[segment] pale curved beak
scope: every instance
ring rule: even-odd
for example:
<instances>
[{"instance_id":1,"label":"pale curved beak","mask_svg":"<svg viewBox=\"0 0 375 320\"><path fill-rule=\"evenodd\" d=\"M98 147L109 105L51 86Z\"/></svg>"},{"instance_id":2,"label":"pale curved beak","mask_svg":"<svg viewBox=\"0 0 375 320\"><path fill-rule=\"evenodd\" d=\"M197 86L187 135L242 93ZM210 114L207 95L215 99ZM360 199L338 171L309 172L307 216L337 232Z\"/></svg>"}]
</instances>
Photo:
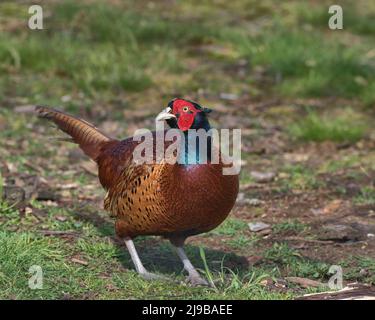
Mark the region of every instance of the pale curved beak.
<instances>
[{"instance_id":1,"label":"pale curved beak","mask_svg":"<svg viewBox=\"0 0 375 320\"><path fill-rule=\"evenodd\" d=\"M172 109L169 107L168 107L165 109L157 115L156 120L157 121L162 121L173 118L177 118L176 117L172 112Z\"/></svg>"}]
</instances>

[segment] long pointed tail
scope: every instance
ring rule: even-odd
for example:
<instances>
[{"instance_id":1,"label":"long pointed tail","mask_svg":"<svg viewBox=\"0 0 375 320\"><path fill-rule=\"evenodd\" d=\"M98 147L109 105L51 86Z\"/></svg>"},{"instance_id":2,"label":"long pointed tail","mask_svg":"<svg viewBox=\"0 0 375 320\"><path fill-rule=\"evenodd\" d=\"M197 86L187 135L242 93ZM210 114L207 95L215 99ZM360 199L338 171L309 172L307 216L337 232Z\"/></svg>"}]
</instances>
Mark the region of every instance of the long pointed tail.
<instances>
[{"instance_id":1,"label":"long pointed tail","mask_svg":"<svg viewBox=\"0 0 375 320\"><path fill-rule=\"evenodd\" d=\"M110 141L114 141L112 139L101 132L93 125L85 121L72 116L60 111L46 107L41 106L37 106L35 109L39 117L48 119L55 123L60 129L72 137L72 141L80 146L80 147L91 159L96 160L100 153L101 147L104 143Z\"/></svg>"}]
</instances>

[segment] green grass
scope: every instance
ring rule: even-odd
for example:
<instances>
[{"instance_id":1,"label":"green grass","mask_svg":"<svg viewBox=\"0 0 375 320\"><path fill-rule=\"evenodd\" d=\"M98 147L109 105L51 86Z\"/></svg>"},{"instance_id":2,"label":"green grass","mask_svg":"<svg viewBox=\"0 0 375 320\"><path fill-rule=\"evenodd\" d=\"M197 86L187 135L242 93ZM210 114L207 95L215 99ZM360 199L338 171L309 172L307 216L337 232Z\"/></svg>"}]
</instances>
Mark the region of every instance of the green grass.
<instances>
[{"instance_id":1,"label":"green grass","mask_svg":"<svg viewBox=\"0 0 375 320\"><path fill-rule=\"evenodd\" d=\"M303 165L298 164L294 165L286 165L282 170L287 176L279 181L282 188L286 190L303 190L316 189L322 186L323 182L318 179L313 169Z\"/></svg>"},{"instance_id":2,"label":"green grass","mask_svg":"<svg viewBox=\"0 0 375 320\"><path fill-rule=\"evenodd\" d=\"M309 110L307 116L293 124L289 129L291 136L304 141L313 141L320 142L324 141L345 142L350 142L352 143L357 141L364 137L365 131L365 124L360 122L354 117L352 112L348 111L344 114L334 117L335 116L328 117L319 115L315 112Z\"/></svg>"},{"instance_id":3,"label":"green grass","mask_svg":"<svg viewBox=\"0 0 375 320\"><path fill-rule=\"evenodd\" d=\"M289 276L305 277L310 278L319 279L323 279L327 278L328 272L330 266L326 263L310 259L304 257L296 250L291 248L285 243L275 243L272 247L264 252L264 256L270 264L266 267L270 268L273 264L279 270L280 266L284 268L284 272Z\"/></svg>"},{"instance_id":4,"label":"green grass","mask_svg":"<svg viewBox=\"0 0 375 320\"><path fill-rule=\"evenodd\" d=\"M275 224L272 226L272 230L276 233L287 233L292 232L290 233L298 234L302 232L307 230L308 226L306 224L302 223L296 219L292 219L294 220L289 220L279 223Z\"/></svg>"},{"instance_id":5,"label":"green grass","mask_svg":"<svg viewBox=\"0 0 375 320\"><path fill-rule=\"evenodd\" d=\"M0 203L2 202L3 196L4 180L2 176L1 170L0 172Z\"/></svg>"},{"instance_id":6,"label":"green grass","mask_svg":"<svg viewBox=\"0 0 375 320\"><path fill-rule=\"evenodd\" d=\"M317 6L317 10L311 10L311 5L294 3L285 5L272 1L266 4L248 4L239 2L234 5L221 4L215 7L208 3L195 4L194 11L191 5L183 4L173 7L170 14L162 19L151 9L138 10L130 1L117 5L104 5L99 2L90 5L71 1L56 4L46 3L45 8L54 13L45 20L46 29L42 32L34 32L19 28L16 35L10 32L3 32L0 38L0 70L31 79L38 79L32 83L27 81L15 87L15 77L5 77L1 79L5 93L11 91L19 95L31 97L33 101L44 99L56 99L50 94L59 95L80 91L89 96L97 96L99 91L105 99L110 99L110 94L138 92L163 84L171 89L198 88L204 83L216 90L221 90L228 85L225 77L216 83L217 75L221 73L220 67L212 70L208 64L192 70L187 62L188 55L197 58L188 51L193 46L219 44L233 53L224 55L211 54L209 60L221 59L222 63L230 63L241 57L249 60L251 64L264 67L272 82L271 89L280 94L295 97L302 96L322 96L359 97L368 106L375 101L374 89L375 81L372 58L365 58L372 45L364 43L346 43L340 40L340 34L332 33L328 38L322 30L326 23L322 17L324 5ZM356 10L350 10L348 31L365 30L372 31L372 13L365 14L365 20ZM2 4L4 18L16 20L23 16L24 4ZM227 10L231 15L243 17L230 27L224 22L232 19L226 15L222 18L223 23L217 23L217 17L222 14L222 10ZM261 33L245 32L256 28L259 17L267 17L270 22L266 24ZM302 21L321 27L310 30L300 26ZM167 75L176 75L179 83L170 82ZM251 73L246 81L252 88L254 81ZM189 72L191 76L180 80L178 76ZM49 95L44 89L47 84L51 84ZM162 4L157 10L163 11ZM29 41L22 41L26 36ZM248 23L251 27L245 28Z\"/></svg>"},{"instance_id":7,"label":"green grass","mask_svg":"<svg viewBox=\"0 0 375 320\"><path fill-rule=\"evenodd\" d=\"M226 244L235 249L239 249L238 250L246 248L247 251L250 247L253 247L257 243L259 239L258 236L254 235L248 236L249 235L240 234L227 241L225 241Z\"/></svg>"},{"instance_id":8,"label":"green grass","mask_svg":"<svg viewBox=\"0 0 375 320\"><path fill-rule=\"evenodd\" d=\"M277 31L277 25L270 35L264 35L249 46L252 50L249 54L256 64L264 65L272 77L281 79L281 83L277 85L281 93L290 96L297 96L301 95L309 97L324 96L331 96L350 97L359 96L366 92L368 85L374 84L373 67L370 62L363 62L359 58L363 53L359 47L348 47L335 41L326 41L320 34L307 31L286 31L280 26L281 31ZM358 79L363 79L367 84L363 85ZM367 100L372 101L368 96Z\"/></svg>"},{"instance_id":9,"label":"green grass","mask_svg":"<svg viewBox=\"0 0 375 320\"><path fill-rule=\"evenodd\" d=\"M212 272L206 264L206 268L215 284L217 289L199 288L190 288L177 282L182 281L181 276L169 275L175 282L154 281L150 283L141 279L134 271L125 271L120 262L116 262L116 257L124 255L110 243L81 237L76 245L59 239L36 236L30 233L12 233L1 231L0 236L0 253L2 257L0 264L0 285L1 289L0 299L27 299L31 298L46 299L73 298L127 299L131 298L158 299L174 298L191 299L213 299L217 298L226 299L268 299L291 298L290 294L283 294L268 292L259 282L268 275L251 272L242 275L229 270L224 269ZM43 273L43 289L30 289L27 284L31 275L28 271L32 265L41 266ZM81 260L87 261L87 265L80 265L71 260L78 254Z\"/></svg>"},{"instance_id":10,"label":"green grass","mask_svg":"<svg viewBox=\"0 0 375 320\"><path fill-rule=\"evenodd\" d=\"M355 279L359 281L374 285L375 283L375 259L372 257L362 256L354 256L344 261L340 264L344 267L344 271L343 275L345 279L349 280Z\"/></svg>"},{"instance_id":11,"label":"green grass","mask_svg":"<svg viewBox=\"0 0 375 320\"><path fill-rule=\"evenodd\" d=\"M147 267L154 272L161 272L172 280L147 282L133 272L133 267L126 249L115 245L108 236L113 236L113 224L108 231L106 224L96 228L89 222L83 221L74 214L78 209L49 208L33 200L33 206L41 210L47 210L48 216L42 223L38 222L31 216L21 217L18 211L4 203L0 203L0 254L2 258L0 262L0 299L60 299L64 298L77 299L164 299L172 298L193 299L292 299L292 294L272 292L266 289L261 283L262 279L269 277L269 274L256 269L250 270L235 271L226 267L224 263L225 257L218 255L223 259L220 264L215 266L212 262L217 254L206 248L200 253L188 245L187 252L196 266L202 265L203 273L215 283L215 289L205 288L192 288L183 284L182 264L178 267L177 257L172 256L171 245L163 243L150 246L143 244L144 239L137 239L136 245ZM43 289L29 289L28 282L31 276L28 269L32 266L41 266L43 273ZM67 239L56 237L44 237L37 230L43 229L60 231L77 232L77 238ZM73 259L79 259L86 264L78 264ZM65 221L56 220L56 217L65 217ZM14 226L18 228L17 232L12 231ZM160 260L160 256L166 256Z\"/></svg>"},{"instance_id":12,"label":"green grass","mask_svg":"<svg viewBox=\"0 0 375 320\"><path fill-rule=\"evenodd\" d=\"M375 188L372 186L366 186L361 188L359 195L356 196L353 200L355 204L364 205L374 205L375 203Z\"/></svg>"},{"instance_id":13,"label":"green grass","mask_svg":"<svg viewBox=\"0 0 375 320\"><path fill-rule=\"evenodd\" d=\"M249 171L241 170L240 175L240 179L242 184L249 184L254 182L254 180L252 176ZM245 156L246 158L246 155Z\"/></svg>"},{"instance_id":14,"label":"green grass","mask_svg":"<svg viewBox=\"0 0 375 320\"><path fill-rule=\"evenodd\" d=\"M0 38L0 55L3 71L12 70L16 72L22 72L26 77L32 74L37 77L39 76L40 86L36 82L31 88L16 88L19 95L25 93L27 89L31 89L35 99L42 93L41 91L48 81L54 83L55 94L62 94L67 90L72 92L78 89L89 95L95 95L96 91L112 91L116 92L127 91L142 91L152 85L152 72L164 70L179 70L178 61L175 56L175 50L166 46L161 47L153 44L143 47L138 47L137 40L142 40L142 34L148 34L148 30L158 30L157 21L143 20L135 13L128 12L123 14L111 6L83 6L70 1L54 9L55 14L51 23L54 32L50 35L45 32L29 32L27 42L4 33ZM75 28L71 25L85 10L83 30L74 30L79 32L79 37L75 36L70 28ZM134 27L134 23L140 24L140 20L150 22L149 26L144 30ZM65 20L68 16L67 11L72 14L70 23ZM59 22L64 25L65 30L59 30ZM11 80L6 83L8 87L12 85ZM139 35L131 34L138 29ZM147 64L152 60L154 64Z\"/></svg>"},{"instance_id":15,"label":"green grass","mask_svg":"<svg viewBox=\"0 0 375 320\"><path fill-rule=\"evenodd\" d=\"M370 106L375 102L375 96L373 88L375 83L373 58L370 54L372 46L368 46L367 38L354 43L349 36L350 32L356 32L361 28L370 30L374 28L373 17L375 13L375 8L360 15L351 4L344 6L345 15L348 14L348 24L343 31L328 31L328 8L330 4L293 2L278 6L279 13L283 11L283 15L275 15L271 23L266 24L260 29L263 30L249 37L243 32L223 32L223 38L231 41L238 50L241 55L249 59L253 65L261 66L269 78L266 82L267 92L272 91L282 96L291 97L336 97L355 98Z\"/></svg>"},{"instance_id":16,"label":"green grass","mask_svg":"<svg viewBox=\"0 0 375 320\"><path fill-rule=\"evenodd\" d=\"M236 218L228 218L217 228L212 231L205 236L210 238L212 235L216 237L226 237L222 241L227 245L234 249L240 250L247 249L254 246L258 242L259 238L256 234L250 234L248 226L246 222Z\"/></svg>"},{"instance_id":17,"label":"green grass","mask_svg":"<svg viewBox=\"0 0 375 320\"><path fill-rule=\"evenodd\" d=\"M269 260L273 262L279 262L283 264L287 264L294 260L301 258L301 255L295 250L290 248L287 244L283 243L275 243L273 246L264 253L264 257Z\"/></svg>"},{"instance_id":18,"label":"green grass","mask_svg":"<svg viewBox=\"0 0 375 320\"><path fill-rule=\"evenodd\" d=\"M349 1L340 1L345 15L344 20L344 29L349 30L354 33L365 36L369 36L375 32L374 11L374 6L369 3L371 2L359 1L356 3ZM316 27L324 29L326 28L329 15L328 13L327 6L317 4L312 6L300 5L298 10L300 23L308 23Z\"/></svg>"},{"instance_id":19,"label":"green grass","mask_svg":"<svg viewBox=\"0 0 375 320\"><path fill-rule=\"evenodd\" d=\"M354 167L361 163L361 159L358 155L354 154L347 154L349 155L344 155L341 159L330 160L323 164L319 170L319 172L326 172L333 173L339 171L337 170L348 169Z\"/></svg>"},{"instance_id":20,"label":"green grass","mask_svg":"<svg viewBox=\"0 0 375 320\"><path fill-rule=\"evenodd\" d=\"M213 231L212 230L212 234L217 235L221 235L234 236L239 233L243 231L248 229L247 225L244 221L234 218L228 218L217 228Z\"/></svg>"},{"instance_id":21,"label":"green grass","mask_svg":"<svg viewBox=\"0 0 375 320\"><path fill-rule=\"evenodd\" d=\"M0 201L0 225L2 230L13 229L13 231L15 227L17 227L20 222L20 216L18 210L16 210L14 205L9 205L4 201Z\"/></svg>"}]
</instances>

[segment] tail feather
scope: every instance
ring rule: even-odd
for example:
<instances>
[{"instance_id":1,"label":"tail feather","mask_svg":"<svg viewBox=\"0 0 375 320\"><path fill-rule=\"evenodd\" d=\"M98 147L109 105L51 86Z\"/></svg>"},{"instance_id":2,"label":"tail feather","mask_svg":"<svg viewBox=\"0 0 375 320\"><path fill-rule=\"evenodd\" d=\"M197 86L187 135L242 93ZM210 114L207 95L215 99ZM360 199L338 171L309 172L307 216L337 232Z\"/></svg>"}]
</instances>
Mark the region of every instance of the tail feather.
<instances>
[{"instance_id":1,"label":"tail feather","mask_svg":"<svg viewBox=\"0 0 375 320\"><path fill-rule=\"evenodd\" d=\"M80 147L85 153L87 155L94 160L96 160L100 153L101 147L104 143L110 141L114 141L109 137L101 132L93 125L85 121L72 116L60 111L46 107L41 106L37 106L35 109L39 117L48 119L55 123L62 131L66 133L72 137L72 142L77 143Z\"/></svg>"}]
</instances>

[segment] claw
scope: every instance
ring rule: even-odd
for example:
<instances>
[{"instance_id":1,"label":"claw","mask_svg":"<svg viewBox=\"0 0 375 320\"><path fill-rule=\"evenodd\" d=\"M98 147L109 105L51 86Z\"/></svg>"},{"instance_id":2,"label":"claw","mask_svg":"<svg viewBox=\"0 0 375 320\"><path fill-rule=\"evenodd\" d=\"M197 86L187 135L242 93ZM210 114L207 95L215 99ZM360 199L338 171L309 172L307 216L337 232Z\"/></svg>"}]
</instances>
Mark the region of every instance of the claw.
<instances>
[{"instance_id":1,"label":"claw","mask_svg":"<svg viewBox=\"0 0 375 320\"><path fill-rule=\"evenodd\" d=\"M191 276L188 276L186 281L191 284L191 285L195 287L196 286L203 286L212 287L212 285L206 280L198 275L193 275L195 276L189 275Z\"/></svg>"}]
</instances>

